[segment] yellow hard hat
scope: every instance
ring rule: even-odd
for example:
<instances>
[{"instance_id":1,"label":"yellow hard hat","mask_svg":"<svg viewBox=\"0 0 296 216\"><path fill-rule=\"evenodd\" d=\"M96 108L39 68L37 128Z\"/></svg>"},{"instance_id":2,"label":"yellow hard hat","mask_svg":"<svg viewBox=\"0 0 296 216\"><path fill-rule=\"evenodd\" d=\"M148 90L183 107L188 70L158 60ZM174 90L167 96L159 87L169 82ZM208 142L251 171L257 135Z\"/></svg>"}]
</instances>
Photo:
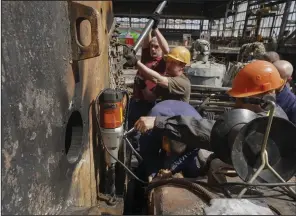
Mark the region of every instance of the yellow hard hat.
<instances>
[{"instance_id":1,"label":"yellow hard hat","mask_svg":"<svg viewBox=\"0 0 296 216\"><path fill-rule=\"evenodd\" d=\"M170 51L166 57L168 57L181 62L186 64L186 65L190 64L190 60L191 58L189 50L187 48L183 46L177 46L170 50Z\"/></svg>"}]
</instances>

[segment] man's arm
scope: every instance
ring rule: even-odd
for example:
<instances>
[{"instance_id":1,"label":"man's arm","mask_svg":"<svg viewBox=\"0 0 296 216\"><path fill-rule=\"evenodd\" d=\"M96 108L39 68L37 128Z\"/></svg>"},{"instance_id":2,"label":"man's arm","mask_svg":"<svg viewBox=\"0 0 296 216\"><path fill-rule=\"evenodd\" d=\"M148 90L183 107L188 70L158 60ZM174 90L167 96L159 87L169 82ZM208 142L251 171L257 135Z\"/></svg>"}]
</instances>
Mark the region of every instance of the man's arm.
<instances>
[{"instance_id":1,"label":"man's arm","mask_svg":"<svg viewBox=\"0 0 296 216\"><path fill-rule=\"evenodd\" d=\"M146 37L144 39L142 43L142 50L146 48L149 48L149 44L151 40L152 36L151 35L151 30L150 30Z\"/></svg>"},{"instance_id":2,"label":"man's arm","mask_svg":"<svg viewBox=\"0 0 296 216\"><path fill-rule=\"evenodd\" d=\"M142 132L146 132L148 130L153 129L159 131L164 135L172 139L185 143L189 149L200 148L208 150L211 150L210 143L210 137L211 131L215 121L213 120L202 119L198 120L191 116L176 116L170 117L158 116L156 117L141 117L135 124L135 129L136 129Z\"/></svg>"},{"instance_id":3,"label":"man's arm","mask_svg":"<svg viewBox=\"0 0 296 216\"><path fill-rule=\"evenodd\" d=\"M149 68L139 61L137 63L138 68L141 72L141 74L145 74L148 78L149 76L149 80L155 82L163 87L168 87L168 78L159 74L159 73Z\"/></svg>"},{"instance_id":4,"label":"man's arm","mask_svg":"<svg viewBox=\"0 0 296 216\"><path fill-rule=\"evenodd\" d=\"M169 52L169 46L166 40L161 33L157 27L154 31L156 37L160 47L161 47L161 48L163 52L163 54L168 54Z\"/></svg>"}]
</instances>

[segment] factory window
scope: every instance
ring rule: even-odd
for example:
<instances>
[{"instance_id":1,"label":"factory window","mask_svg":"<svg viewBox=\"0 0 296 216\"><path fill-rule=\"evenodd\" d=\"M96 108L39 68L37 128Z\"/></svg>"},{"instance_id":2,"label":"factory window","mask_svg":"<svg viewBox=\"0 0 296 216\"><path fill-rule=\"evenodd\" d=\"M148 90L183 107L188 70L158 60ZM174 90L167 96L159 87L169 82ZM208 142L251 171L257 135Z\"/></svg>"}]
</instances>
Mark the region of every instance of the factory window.
<instances>
[{"instance_id":1,"label":"factory window","mask_svg":"<svg viewBox=\"0 0 296 216\"><path fill-rule=\"evenodd\" d=\"M116 22L120 24L120 27L127 28L125 27L130 27L129 20L129 18L127 17L116 17Z\"/></svg>"},{"instance_id":2,"label":"factory window","mask_svg":"<svg viewBox=\"0 0 296 216\"><path fill-rule=\"evenodd\" d=\"M209 20L204 20L203 23L203 30L208 30Z\"/></svg>"},{"instance_id":3,"label":"factory window","mask_svg":"<svg viewBox=\"0 0 296 216\"><path fill-rule=\"evenodd\" d=\"M160 19L159 26L157 27L161 28L165 28L165 19Z\"/></svg>"},{"instance_id":4,"label":"factory window","mask_svg":"<svg viewBox=\"0 0 296 216\"><path fill-rule=\"evenodd\" d=\"M169 29L173 29L174 27L174 20L172 19L167 19L167 28Z\"/></svg>"},{"instance_id":5,"label":"factory window","mask_svg":"<svg viewBox=\"0 0 296 216\"><path fill-rule=\"evenodd\" d=\"M219 35L217 35L221 37L223 32L223 28L224 18L221 18L219 24L218 28L219 30Z\"/></svg>"},{"instance_id":6,"label":"factory window","mask_svg":"<svg viewBox=\"0 0 296 216\"><path fill-rule=\"evenodd\" d=\"M145 26L149 20L146 18L142 18L139 20L140 22L139 24L140 28L145 28Z\"/></svg>"},{"instance_id":7,"label":"factory window","mask_svg":"<svg viewBox=\"0 0 296 216\"><path fill-rule=\"evenodd\" d=\"M131 27L134 28L140 28L140 19L138 18L131 18Z\"/></svg>"},{"instance_id":8,"label":"factory window","mask_svg":"<svg viewBox=\"0 0 296 216\"><path fill-rule=\"evenodd\" d=\"M192 29L195 30L199 30L200 28L201 21L199 20L194 20L192 21L193 25L192 23Z\"/></svg>"},{"instance_id":9,"label":"factory window","mask_svg":"<svg viewBox=\"0 0 296 216\"><path fill-rule=\"evenodd\" d=\"M288 17L286 28L285 30L287 31L291 31L288 33L290 33L296 29L296 8L294 8L294 11L290 12L289 16ZM294 4L290 5L296 7L296 5ZM294 1L293 3L295 3Z\"/></svg>"},{"instance_id":10,"label":"factory window","mask_svg":"<svg viewBox=\"0 0 296 216\"><path fill-rule=\"evenodd\" d=\"M211 31L211 37L217 37L217 31Z\"/></svg>"},{"instance_id":11,"label":"factory window","mask_svg":"<svg viewBox=\"0 0 296 216\"><path fill-rule=\"evenodd\" d=\"M192 27L192 21L188 19L184 21L185 23L185 29L191 29Z\"/></svg>"},{"instance_id":12,"label":"factory window","mask_svg":"<svg viewBox=\"0 0 296 216\"><path fill-rule=\"evenodd\" d=\"M249 3L245 2L238 5L238 13L242 12L247 10L247 4Z\"/></svg>"},{"instance_id":13,"label":"factory window","mask_svg":"<svg viewBox=\"0 0 296 216\"><path fill-rule=\"evenodd\" d=\"M211 31L211 36L213 37L217 37L218 35L219 20L214 20L212 21L214 22L210 23Z\"/></svg>"},{"instance_id":14,"label":"factory window","mask_svg":"<svg viewBox=\"0 0 296 216\"><path fill-rule=\"evenodd\" d=\"M185 29L186 25L185 20L181 20L180 27L180 29Z\"/></svg>"},{"instance_id":15,"label":"factory window","mask_svg":"<svg viewBox=\"0 0 296 216\"><path fill-rule=\"evenodd\" d=\"M282 23L283 14L285 9L286 3L282 3L271 7L271 14L275 14L272 16L262 18L260 25L259 34L264 38L274 37L278 38L280 30ZM285 36L291 32L296 28L296 22L295 24L296 16L295 5L295 1L292 1L291 4L289 11L287 23L285 29L284 36Z\"/></svg>"},{"instance_id":16,"label":"factory window","mask_svg":"<svg viewBox=\"0 0 296 216\"><path fill-rule=\"evenodd\" d=\"M182 24L182 20L178 19L176 19L175 22L175 27L173 28L178 29L180 29L180 25Z\"/></svg>"}]
</instances>

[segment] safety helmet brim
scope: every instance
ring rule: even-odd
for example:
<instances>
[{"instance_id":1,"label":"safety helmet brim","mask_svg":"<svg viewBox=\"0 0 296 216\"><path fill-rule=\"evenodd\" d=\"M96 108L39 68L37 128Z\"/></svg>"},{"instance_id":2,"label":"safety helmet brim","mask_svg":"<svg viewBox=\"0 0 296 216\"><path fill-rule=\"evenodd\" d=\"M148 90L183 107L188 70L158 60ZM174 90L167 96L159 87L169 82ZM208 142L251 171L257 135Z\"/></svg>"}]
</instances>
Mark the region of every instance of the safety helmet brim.
<instances>
[{"instance_id":1,"label":"safety helmet brim","mask_svg":"<svg viewBox=\"0 0 296 216\"><path fill-rule=\"evenodd\" d=\"M168 58L170 58L174 60L182 63L186 65L189 65L187 63L177 58L170 54L166 54L168 55L164 55L164 57L163 57L166 62Z\"/></svg>"},{"instance_id":2,"label":"safety helmet brim","mask_svg":"<svg viewBox=\"0 0 296 216\"><path fill-rule=\"evenodd\" d=\"M236 91L232 89L229 89L227 93L231 96L237 98L241 98L253 96L258 95L264 93L266 93L270 90L264 91L266 92L259 91L255 92L257 91L243 93Z\"/></svg>"}]
</instances>

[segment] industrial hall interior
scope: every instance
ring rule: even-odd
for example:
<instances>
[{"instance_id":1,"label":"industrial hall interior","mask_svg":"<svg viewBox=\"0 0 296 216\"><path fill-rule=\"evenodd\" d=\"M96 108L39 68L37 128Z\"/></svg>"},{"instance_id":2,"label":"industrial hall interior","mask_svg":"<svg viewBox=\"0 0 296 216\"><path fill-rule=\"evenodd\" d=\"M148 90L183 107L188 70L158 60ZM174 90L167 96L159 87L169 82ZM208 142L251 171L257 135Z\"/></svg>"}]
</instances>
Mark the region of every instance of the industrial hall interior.
<instances>
[{"instance_id":1,"label":"industrial hall interior","mask_svg":"<svg viewBox=\"0 0 296 216\"><path fill-rule=\"evenodd\" d=\"M149 0L47 1L15 1L3 0L1 6L1 215L296 215L296 0Z\"/></svg>"}]
</instances>

